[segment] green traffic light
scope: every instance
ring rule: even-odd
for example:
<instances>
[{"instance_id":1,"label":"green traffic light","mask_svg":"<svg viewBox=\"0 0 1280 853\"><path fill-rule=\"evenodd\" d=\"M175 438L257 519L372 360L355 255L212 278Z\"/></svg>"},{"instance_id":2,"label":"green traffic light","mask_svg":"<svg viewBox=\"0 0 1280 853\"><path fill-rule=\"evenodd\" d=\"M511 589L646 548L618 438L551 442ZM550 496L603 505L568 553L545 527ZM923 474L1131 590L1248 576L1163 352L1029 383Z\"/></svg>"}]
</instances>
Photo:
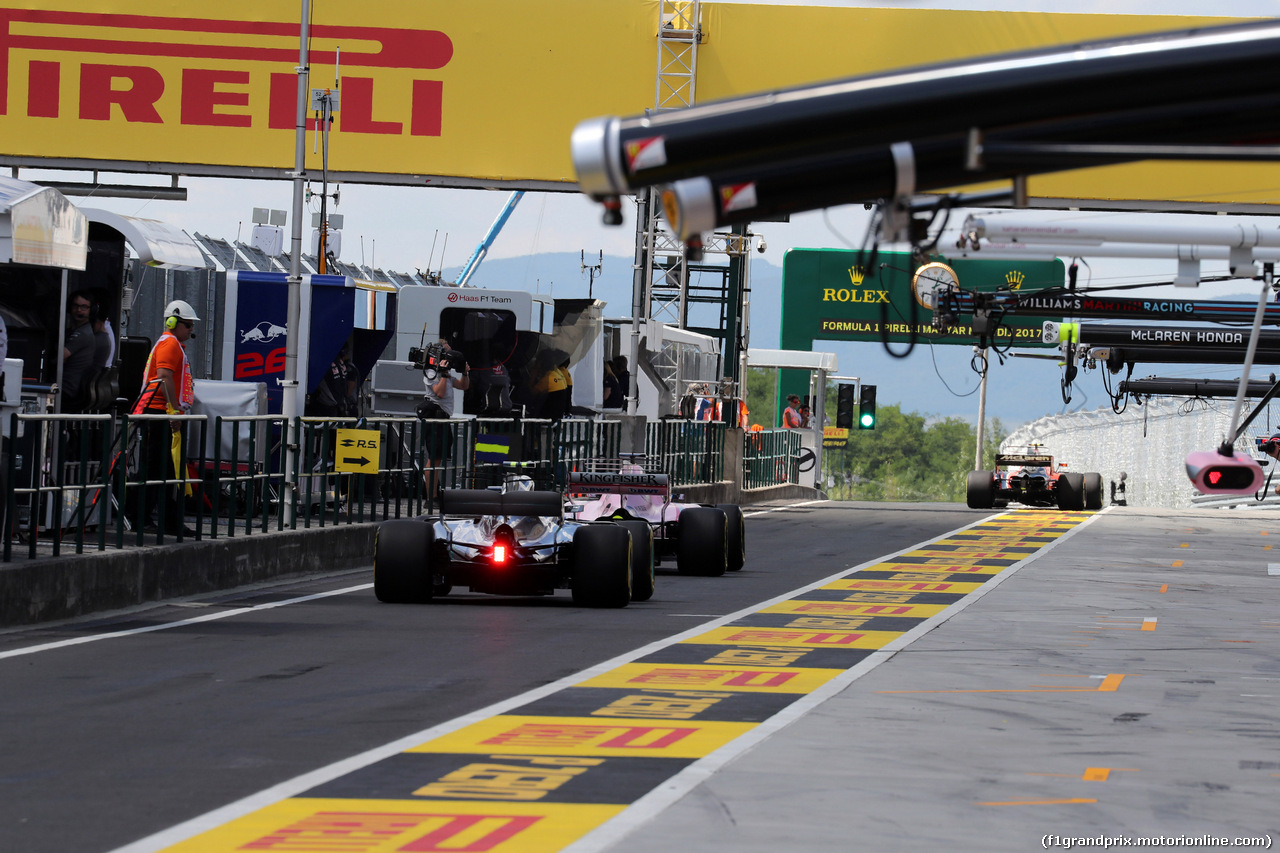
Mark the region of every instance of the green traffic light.
<instances>
[{"instance_id":1,"label":"green traffic light","mask_svg":"<svg viewBox=\"0 0 1280 853\"><path fill-rule=\"evenodd\" d=\"M867 429L874 427L875 420L874 415L870 413L865 413L861 415L860 422L862 428Z\"/></svg>"}]
</instances>

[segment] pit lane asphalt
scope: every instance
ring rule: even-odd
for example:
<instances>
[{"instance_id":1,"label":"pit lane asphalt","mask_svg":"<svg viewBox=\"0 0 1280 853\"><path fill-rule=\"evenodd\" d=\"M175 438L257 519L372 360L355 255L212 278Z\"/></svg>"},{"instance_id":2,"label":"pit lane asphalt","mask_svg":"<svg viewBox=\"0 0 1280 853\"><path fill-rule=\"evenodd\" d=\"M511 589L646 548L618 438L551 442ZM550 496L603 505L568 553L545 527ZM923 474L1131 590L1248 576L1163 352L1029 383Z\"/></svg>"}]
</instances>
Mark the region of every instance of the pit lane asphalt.
<instances>
[{"instance_id":1,"label":"pit lane asphalt","mask_svg":"<svg viewBox=\"0 0 1280 853\"><path fill-rule=\"evenodd\" d=\"M553 598L503 598L459 593L428 607L382 605L368 587L276 608L263 605L369 584L370 569L224 593L127 612L0 633L0 851L111 850L293 777L564 677L604 660L812 582L839 570L975 521L983 515L952 504L845 504L828 502L785 509L767 506L747 508L748 559L743 571L718 578L683 577L663 566L653 600L618 611L580 609L563 590ZM162 625L175 627L19 654L23 649Z\"/></svg>"},{"instance_id":2,"label":"pit lane asphalt","mask_svg":"<svg viewBox=\"0 0 1280 853\"><path fill-rule=\"evenodd\" d=\"M899 650L778 725L762 726L759 739L669 785L570 847L572 852L740 851L1032 850L1056 838L1218 837L1280 840L1280 614L1280 566L1270 546L1280 531L1280 512L1150 511L1130 507L1101 513ZM272 784L564 675L624 651L986 517L952 506L823 504L751 518L748 565L740 576L720 579L662 577L655 601L619 612L581 611L563 602L478 598L424 608L379 606L365 590L196 625L0 660L0 728L8 740L0 764L0 850L105 850ZM368 578L359 574L217 598L223 606L343 588ZM0 636L0 652L127 624L101 621ZM178 620L194 609L170 607L132 616L134 624ZM1180 849L1229 849L1192 841Z\"/></svg>"}]
</instances>

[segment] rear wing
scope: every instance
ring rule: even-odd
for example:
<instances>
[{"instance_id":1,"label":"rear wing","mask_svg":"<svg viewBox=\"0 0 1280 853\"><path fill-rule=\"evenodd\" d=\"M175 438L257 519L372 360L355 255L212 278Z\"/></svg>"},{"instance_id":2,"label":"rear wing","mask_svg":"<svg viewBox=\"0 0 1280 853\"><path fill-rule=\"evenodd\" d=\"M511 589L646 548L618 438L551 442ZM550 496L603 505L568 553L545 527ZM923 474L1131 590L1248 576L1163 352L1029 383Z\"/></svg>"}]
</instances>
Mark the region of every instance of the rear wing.
<instances>
[{"instance_id":1,"label":"rear wing","mask_svg":"<svg viewBox=\"0 0 1280 853\"><path fill-rule=\"evenodd\" d=\"M660 495L666 497L670 492L669 476L664 473L624 473L617 471L570 472L568 483L568 492L574 494Z\"/></svg>"},{"instance_id":2,"label":"rear wing","mask_svg":"<svg viewBox=\"0 0 1280 853\"><path fill-rule=\"evenodd\" d=\"M1053 455L1031 454L997 454L995 462L996 466L1003 465L1038 466L1049 467L1053 465Z\"/></svg>"}]
</instances>

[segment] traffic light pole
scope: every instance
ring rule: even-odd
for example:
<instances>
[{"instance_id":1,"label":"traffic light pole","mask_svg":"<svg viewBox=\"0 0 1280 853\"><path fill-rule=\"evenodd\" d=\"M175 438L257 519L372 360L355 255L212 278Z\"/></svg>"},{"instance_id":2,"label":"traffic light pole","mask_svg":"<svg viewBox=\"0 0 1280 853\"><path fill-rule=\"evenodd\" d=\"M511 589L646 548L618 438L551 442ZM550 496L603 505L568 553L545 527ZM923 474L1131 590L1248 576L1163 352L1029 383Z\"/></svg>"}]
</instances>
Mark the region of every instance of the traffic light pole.
<instances>
[{"instance_id":1,"label":"traffic light pole","mask_svg":"<svg viewBox=\"0 0 1280 853\"><path fill-rule=\"evenodd\" d=\"M820 391L821 399L819 405L814 405L819 394L811 392L810 427L814 433L814 468L815 486L820 487L819 482L826 483L822 476L824 459L824 449L823 444L827 374L824 369L819 368L813 372L814 391Z\"/></svg>"},{"instance_id":2,"label":"traffic light pole","mask_svg":"<svg viewBox=\"0 0 1280 853\"><path fill-rule=\"evenodd\" d=\"M985 413L987 390L988 371L987 348L977 348L982 362L980 381L978 415L978 420L976 432L976 453L974 470L983 470Z\"/></svg>"}]
</instances>

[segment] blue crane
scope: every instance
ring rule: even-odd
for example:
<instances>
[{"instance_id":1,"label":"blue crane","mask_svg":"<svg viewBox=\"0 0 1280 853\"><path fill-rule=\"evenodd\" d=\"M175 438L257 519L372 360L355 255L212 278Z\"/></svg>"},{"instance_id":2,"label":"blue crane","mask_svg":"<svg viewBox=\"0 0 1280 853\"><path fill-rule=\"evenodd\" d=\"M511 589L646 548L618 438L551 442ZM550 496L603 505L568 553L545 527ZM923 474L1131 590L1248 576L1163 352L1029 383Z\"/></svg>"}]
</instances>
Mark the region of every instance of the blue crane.
<instances>
[{"instance_id":1,"label":"blue crane","mask_svg":"<svg viewBox=\"0 0 1280 853\"><path fill-rule=\"evenodd\" d=\"M482 240L464 266L456 281L456 286L464 286L483 260L492 244L524 194L524 191L514 191Z\"/></svg>"}]
</instances>

